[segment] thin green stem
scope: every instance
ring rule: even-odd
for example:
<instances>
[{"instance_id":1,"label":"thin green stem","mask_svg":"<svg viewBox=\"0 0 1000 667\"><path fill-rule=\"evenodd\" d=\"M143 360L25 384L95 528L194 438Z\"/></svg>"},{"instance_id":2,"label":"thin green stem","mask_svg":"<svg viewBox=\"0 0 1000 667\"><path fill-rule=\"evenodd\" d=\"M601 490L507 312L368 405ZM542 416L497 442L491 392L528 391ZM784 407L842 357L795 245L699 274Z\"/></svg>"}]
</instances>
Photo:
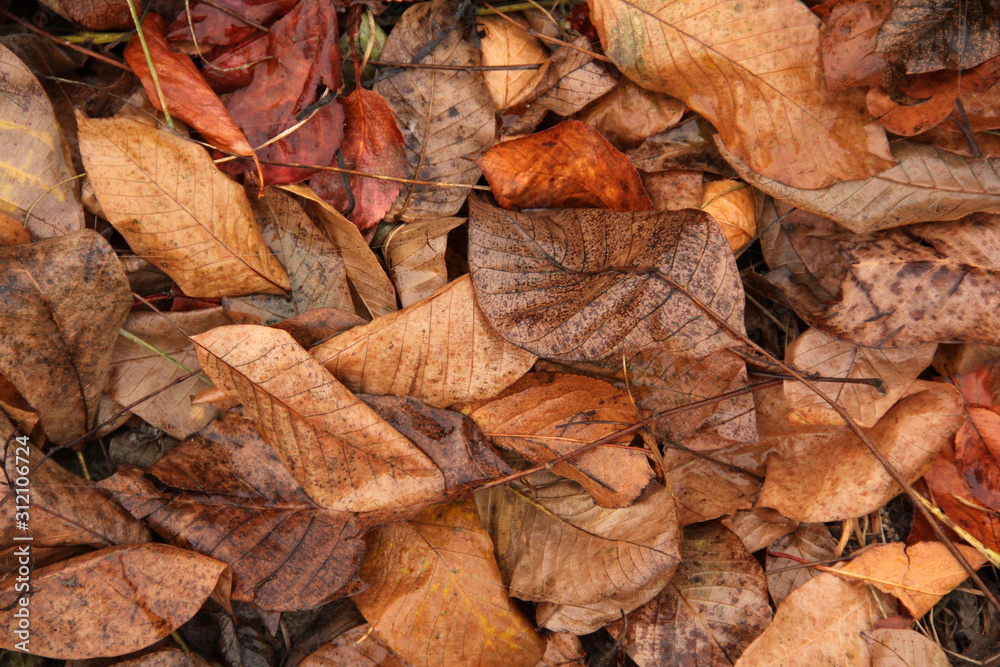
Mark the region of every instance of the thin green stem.
<instances>
[{"instance_id":1,"label":"thin green stem","mask_svg":"<svg viewBox=\"0 0 1000 667\"><path fill-rule=\"evenodd\" d=\"M171 130L176 130L169 112L166 100L160 85L156 70L144 36L144 33L133 0L127 0L131 16L136 27L138 37L148 66L150 70L150 75L158 96L161 108L164 114L166 122Z\"/></svg>"}]
</instances>

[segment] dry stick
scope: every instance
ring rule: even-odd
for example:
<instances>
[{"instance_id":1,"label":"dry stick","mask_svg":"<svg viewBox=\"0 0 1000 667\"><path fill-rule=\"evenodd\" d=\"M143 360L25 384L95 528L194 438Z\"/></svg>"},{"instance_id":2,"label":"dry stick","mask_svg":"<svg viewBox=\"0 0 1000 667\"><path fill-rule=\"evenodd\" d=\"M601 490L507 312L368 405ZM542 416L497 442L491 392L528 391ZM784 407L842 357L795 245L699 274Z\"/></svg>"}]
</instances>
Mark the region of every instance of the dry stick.
<instances>
[{"instance_id":1,"label":"dry stick","mask_svg":"<svg viewBox=\"0 0 1000 667\"><path fill-rule=\"evenodd\" d=\"M344 169L337 167L262 160L262 164L337 172L379 180L435 187L457 187L490 192L490 187L486 186L430 181L386 176L348 169Z\"/></svg>"},{"instance_id":2,"label":"dry stick","mask_svg":"<svg viewBox=\"0 0 1000 667\"><path fill-rule=\"evenodd\" d=\"M4 9L0 7L0 13L39 35L59 44L67 47L130 73L133 71L125 64L93 51L53 35L36 27Z\"/></svg>"}]
</instances>

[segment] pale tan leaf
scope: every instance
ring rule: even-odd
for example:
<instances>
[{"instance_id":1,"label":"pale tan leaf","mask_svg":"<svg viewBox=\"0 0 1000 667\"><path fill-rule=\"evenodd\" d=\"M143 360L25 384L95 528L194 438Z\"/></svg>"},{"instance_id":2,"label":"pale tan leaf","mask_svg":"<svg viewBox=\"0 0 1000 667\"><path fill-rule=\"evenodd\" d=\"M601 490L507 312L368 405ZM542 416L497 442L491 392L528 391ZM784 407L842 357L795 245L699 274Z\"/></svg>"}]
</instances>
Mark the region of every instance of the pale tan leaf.
<instances>
[{"instance_id":1,"label":"pale tan leaf","mask_svg":"<svg viewBox=\"0 0 1000 667\"><path fill-rule=\"evenodd\" d=\"M362 566L361 575L371 586L353 599L366 619L397 654L418 667L533 667L543 655L544 643L507 595L494 557L490 538L480 525L473 504L432 505L413 520L379 527L367 535L368 554Z\"/></svg>"},{"instance_id":2,"label":"pale tan leaf","mask_svg":"<svg viewBox=\"0 0 1000 667\"><path fill-rule=\"evenodd\" d=\"M465 223L466 219L453 217L418 223L411 223L397 227L385 240L383 250L390 276L395 284L401 304L405 307L429 296L447 284L447 268L445 260L448 232Z\"/></svg>"},{"instance_id":3,"label":"pale tan leaf","mask_svg":"<svg viewBox=\"0 0 1000 667\"><path fill-rule=\"evenodd\" d=\"M90 181L106 216L136 252L166 272L187 295L204 297L235 296L257 292L279 294L290 289L287 273L264 243L243 189L219 171L204 148L171 133L128 119L90 119L78 114L81 153Z\"/></svg>"},{"instance_id":4,"label":"pale tan leaf","mask_svg":"<svg viewBox=\"0 0 1000 667\"><path fill-rule=\"evenodd\" d=\"M493 143L496 124L492 98L481 71L435 70L415 68L404 70L374 84L374 90L383 96L395 115L405 140L406 155L412 169L411 179L473 185L480 178L480 171L472 160ZM449 24L456 9L453 0L435 0L411 6L403 15L388 36L381 57L385 60L409 62ZM388 215L409 221L450 216L458 212L471 190L465 187L440 187L406 184ZM451 30L420 63L459 66L479 66L481 56L469 40L464 39L461 31Z\"/></svg>"},{"instance_id":5,"label":"pale tan leaf","mask_svg":"<svg viewBox=\"0 0 1000 667\"><path fill-rule=\"evenodd\" d=\"M727 147L763 174L803 187L823 187L840 180L862 178L894 165L882 128L866 114L862 91L829 92L826 88L819 49L820 20L798 0L773 0L765 3L707 0L662 2L657 0L590 0L591 17L609 57L627 76L644 87L673 95L715 124Z\"/></svg>"},{"instance_id":6,"label":"pale tan leaf","mask_svg":"<svg viewBox=\"0 0 1000 667\"><path fill-rule=\"evenodd\" d=\"M940 645L929 638L913 630L882 628L864 634L864 638L868 643L871 656L871 667L949 667L950 663L947 655Z\"/></svg>"},{"instance_id":7,"label":"pale tan leaf","mask_svg":"<svg viewBox=\"0 0 1000 667\"><path fill-rule=\"evenodd\" d=\"M0 131L0 145L4 145L4 154L0 161L0 212L8 214L24 224L35 239L63 235L84 228L83 212L78 185L63 149L61 135L52 106L42 86L24 63L6 46L0 45L0 67L3 93L0 97L0 116L4 121Z\"/></svg>"},{"instance_id":8,"label":"pale tan leaf","mask_svg":"<svg viewBox=\"0 0 1000 667\"><path fill-rule=\"evenodd\" d=\"M284 331L253 325L222 326L193 337L203 369L218 387L237 393L259 430L309 496L318 504L329 509L359 512L403 508L439 498L445 489L442 473L425 454L347 390Z\"/></svg>"},{"instance_id":9,"label":"pale tan leaf","mask_svg":"<svg viewBox=\"0 0 1000 667\"><path fill-rule=\"evenodd\" d=\"M739 537L749 552L753 553L768 547L772 542L793 532L799 527L799 522L785 517L775 510L761 507L749 511L745 510L739 511L729 518L723 518L722 522Z\"/></svg>"},{"instance_id":10,"label":"pale tan leaf","mask_svg":"<svg viewBox=\"0 0 1000 667\"><path fill-rule=\"evenodd\" d=\"M734 251L746 244L757 235L757 200L755 191L746 184L730 180L721 180L705 184L701 209L709 213L719 224Z\"/></svg>"},{"instance_id":11,"label":"pale tan leaf","mask_svg":"<svg viewBox=\"0 0 1000 667\"><path fill-rule=\"evenodd\" d=\"M482 521L496 546L498 563L513 597L538 602L537 622L553 631L585 635L620 617L620 608L628 612L651 600L671 578L680 558L680 532L672 490L652 482L633 506L617 509L601 509L578 483L545 473L533 475L531 488L516 486L495 487L475 494Z\"/></svg>"},{"instance_id":12,"label":"pale tan leaf","mask_svg":"<svg viewBox=\"0 0 1000 667\"><path fill-rule=\"evenodd\" d=\"M790 534L780 538L770 545L765 562L770 596L779 608L789 594L807 582L821 574L818 570L803 566L795 560L771 556L772 553L781 553L801 558L807 563L821 563L835 556L837 544L826 525L821 523L802 523Z\"/></svg>"},{"instance_id":13,"label":"pale tan leaf","mask_svg":"<svg viewBox=\"0 0 1000 667\"><path fill-rule=\"evenodd\" d=\"M807 189L769 178L756 172L717 140L719 150L745 181L767 194L799 208L829 218L857 234L927 221L955 220L976 212L1000 212L1000 159L970 159L929 145L900 141L894 142L890 147L899 164L866 179L846 180L818 189Z\"/></svg>"},{"instance_id":14,"label":"pale tan leaf","mask_svg":"<svg viewBox=\"0 0 1000 667\"><path fill-rule=\"evenodd\" d=\"M899 400L906 394L918 376L931 364L937 345L931 344L910 348L890 349L868 348L830 337L815 329L809 329L786 347L785 362L803 373L810 373L825 377L851 379L867 378L881 380L882 387L860 384L821 383L817 385L825 395L846 410L861 427L872 427ZM787 380L784 385L785 396L790 412L787 418L794 423L840 425L844 421L823 398L801 383Z\"/></svg>"},{"instance_id":15,"label":"pale tan leaf","mask_svg":"<svg viewBox=\"0 0 1000 667\"><path fill-rule=\"evenodd\" d=\"M628 394L608 383L581 375L542 373L529 373L469 415L496 444L516 452L534 463L547 463L590 442L607 437L640 420ZM627 506L635 500L653 477L643 449L626 449L634 436L629 434L612 443L616 447L601 447L550 468L554 473L577 481L592 495L598 505L611 508Z\"/></svg>"},{"instance_id":16,"label":"pale tan leaf","mask_svg":"<svg viewBox=\"0 0 1000 667\"><path fill-rule=\"evenodd\" d=\"M628 78L622 77L611 91L594 102L579 113L578 119L593 126L620 150L637 147L650 136L667 130L678 122L686 109L686 105L681 101L666 95L641 88Z\"/></svg>"},{"instance_id":17,"label":"pale tan leaf","mask_svg":"<svg viewBox=\"0 0 1000 667\"><path fill-rule=\"evenodd\" d=\"M466 276L451 283L433 295L402 310L377 318L367 325L347 331L311 349L310 353L352 391L414 397L434 407L445 407L454 403L490 397L522 376L535 361L536 356L506 342L494 331L476 304L470 279Z\"/></svg>"},{"instance_id":18,"label":"pale tan leaf","mask_svg":"<svg viewBox=\"0 0 1000 667\"><path fill-rule=\"evenodd\" d=\"M777 665L826 665L842 667L870 667L870 659L863 633L871 630L882 617L879 603L867 586L844 581L832 573L823 573L792 593L777 610L772 624L743 654L736 662L736 667L773 667Z\"/></svg>"},{"instance_id":19,"label":"pale tan leaf","mask_svg":"<svg viewBox=\"0 0 1000 667\"><path fill-rule=\"evenodd\" d=\"M540 41L531 35L522 25L503 16L485 16L478 19L476 27L485 33L480 38L482 65L497 67L524 65L539 65L538 69L514 70L497 70L484 72L484 78L496 109L502 111L522 103L532 94L538 82L546 73L542 66L549 58L549 54Z\"/></svg>"}]
</instances>

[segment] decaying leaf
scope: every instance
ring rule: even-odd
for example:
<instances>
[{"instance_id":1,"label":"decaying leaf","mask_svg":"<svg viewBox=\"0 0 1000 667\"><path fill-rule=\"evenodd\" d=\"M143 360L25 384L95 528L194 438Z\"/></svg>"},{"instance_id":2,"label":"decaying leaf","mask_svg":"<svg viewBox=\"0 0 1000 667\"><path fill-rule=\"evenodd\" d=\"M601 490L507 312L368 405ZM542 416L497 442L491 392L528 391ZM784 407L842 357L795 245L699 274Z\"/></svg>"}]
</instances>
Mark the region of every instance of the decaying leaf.
<instances>
[{"instance_id":1,"label":"decaying leaf","mask_svg":"<svg viewBox=\"0 0 1000 667\"><path fill-rule=\"evenodd\" d=\"M662 211L689 208L700 208L703 201L704 181L704 175L702 171L682 170L666 170L664 171L641 174L643 186L651 201L653 209Z\"/></svg>"},{"instance_id":2,"label":"decaying leaf","mask_svg":"<svg viewBox=\"0 0 1000 667\"><path fill-rule=\"evenodd\" d=\"M296 667L334 667L352 665L359 667L371 665L373 667L408 667L406 663L391 650L369 624L363 623L344 632L305 657Z\"/></svg>"},{"instance_id":3,"label":"decaying leaf","mask_svg":"<svg viewBox=\"0 0 1000 667\"><path fill-rule=\"evenodd\" d=\"M638 421L639 415L628 394L605 382L580 375L544 373L529 373L469 415L497 445L504 447L535 463L546 463L591 442L608 436ZM633 502L653 477L643 449L622 449L630 444L632 434L611 443L616 446L595 449L551 468L554 473L577 481L593 496L598 505L610 508L627 506Z\"/></svg>"},{"instance_id":4,"label":"decaying leaf","mask_svg":"<svg viewBox=\"0 0 1000 667\"><path fill-rule=\"evenodd\" d=\"M651 136L667 130L678 122L686 109L686 104L665 94L653 92L639 86L624 76L611 91L591 104L578 114L578 119L594 127L610 142L616 147L623 150L636 147Z\"/></svg>"},{"instance_id":5,"label":"decaying leaf","mask_svg":"<svg viewBox=\"0 0 1000 667\"><path fill-rule=\"evenodd\" d=\"M0 83L4 92L0 97L0 116L5 120L0 132L4 153L0 166L0 211L10 215L25 225L35 239L62 235L83 228L83 211L79 196L79 188L64 154L61 137L52 106L42 86L24 63L6 46L0 45Z\"/></svg>"},{"instance_id":6,"label":"decaying leaf","mask_svg":"<svg viewBox=\"0 0 1000 667\"><path fill-rule=\"evenodd\" d=\"M492 98L480 71L407 69L375 84L374 90L385 98L402 130L412 179L472 185L479 179L480 171L473 161L486 148L494 143L495 121ZM456 9L453 0L435 0L411 6L388 35L381 58L386 60L409 62L432 40L444 36L434 49L421 60L425 65L479 66L480 54L470 43L462 38L462 31L449 28ZM405 221L443 217L456 214L470 191L465 187L441 187L407 184L389 213Z\"/></svg>"},{"instance_id":7,"label":"decaying leaf","mask_svg":"<svg viewBox=\"0 0 1000 667\"><path fill-rule=\"evenodd\" d=\"M652 207L636 168L595 129L579 121L567 120L550 129L493 146L477 161L501 206L508 209L575 207L580 208L604 208L614 211L643 211Z\"/></svg>"},{"instance_id":8,"label":"decaying leaf","mask_svg":"<svg viewBox=\"0 0 1000 667\"><path fill-rule=\"evenodd\" d=\"M1000 551L1000 514L983 505L969 485L964 472L956 463L954 448L947 444L923 477L928 486L930 498L954 522L983 543L986 547L995 551Z\"/></svg>"},{"instance_id":9,"label":"decaying leaf","mask_svg":"<svg viewBox=\"0 0 1000 667\"><path fill-rule=\"evenodd\" d=\"M877 51L903 63L906 72L911 74L946 69L968 69L1000 54L1000 9L992 2L959 3L952 0L899 0L878 31Z\"/></svg>"},{"instance_id":10,"label":"decaying leaf","mask_svg":"<svg viewBox=\"0 0 1000 667\"><path fill-rule=\"evenodd\" d=\"M231 582L231 572L223 562L164 544L142 544L107 548L46 566L33 572L31 577L30 616L30 649L33 654L60 659L80 659L118 656L144 648L167 636L191 618L215 591L227 601ZM19 640L15 633L18 623L15 612L23 608L16 602L20 594L14 590L14 575L9 575L0 581L0 648L12 650Z\"/></svg>"},{"instance_id":11,"label":"decaying leaf","mask_svg":"<svg viewBox=\"0 0 1000 667\"><path fill-rule=\"evenodd\" d=\"M731 344L734 339L692 301L691 296L712 309L734 329L743 330L743 293L730 246L710 215L695 211L619 213L588 209L568 209L529 213L506 212L474 196L470 201L469 263L478 303L500 335L515 344L547 358L567 360L598 360L658 345L665 351L701 357Z\"/></svg>"},{"instance_id":12,"label":"decaying leaf","mask_svg":"<svg viewBox=\"0 0 1000 667\"><path fill-rule=\"evenodd\" d=\"M131 304L128 282L111 246L93 230L82 230L70 234L29 244L0 248L0 279L6 306L2 311L0 338L0 371L38 414L49 440L58 445L84 435L95 423L100 395L108 377L114 344Z\"/></svg>"},{"instance_id":13,"label":"decaying leaf","mask_svg":"<svg viewBox=\"0 0 1000 667\"><path fill-rule=\"evenodd\" d=\"M681 538L673 492L653 481L633 506L611 510L599 507L578 483L546 473L537 473L531 477L532 487L509 486L495 487L475 494L479 514L497 550L497 562L513 597L540 603L536 615L539 624L553 631L585 635L620 617L620 608L628 612L651 600L666 584L679 563Z\"/></svg>"},{"instance_id":14,"label":"decaying leaf","mask_svg":"<svg viewBox=\"0 0 1000 667\"><path fill-rule=\"evenodd\" d=\"M42 4L58 14L87 28L96 31L106 31L125 30L134 28L129 10L129 3L125 0L46 0ZM134 3L141 13L144 2Z\"/></svg>"},{"instance_id":15,"label":"decaying leaf","mask_svg":"<svg viewBox=\"0 0 1000 667\"><path fill-rule=\"evenodd\" d=\"M311 349L310 353L352 391L410 396L434 407L445 407L455 403L491 397L526 373L536 359L534 355L506 342L493 330L474 299L471 279L464 277L452 282L431 296L397 312L377 318L367 325L350 330Z\"/></svg>"},{"instance_id":16,"label":"decaying leaf","mask_svg":"<svg viewBox=\"0 0 1000 667\"><path fill-rule=\"evenodd\" d=\"M539 65L538 69L514 70L497 70L484 72L484 78L496 109L500 112L527 101L534 91L539 79L545 75L545 70L542 66L549 58L548 52L537 38L531 36L522 25L504 16L485 16L477 20L477 28L485 32L481 38L482 65L497 67L524 65Z\"/></svg>"},{"instance_id":17,"label":"decaying leaf","mask_svg":"<svg viewBox=\"0 0 1000 667\"><path fill-rule=\"evenodd\" d=\"M467 222L465 218L450 217L398 226L384 241L383 252L389 273L396 287L400 302L405 307L430 296L447 284L448 276L445 254L449 231Z\"/></svg>"},{"instance_id":18,"label":"decaying leaf","mask_svg":"<svg viewBox=\"0 0 1000 667\"><path fill-rule=\"evenodd\" d=\"M796 0L781 0L751 4L737 0L658 3L647 0L590 0L591 17L608 55L624 74L644 87L678 97L714 124L726 146L762 174L804 188L826 187L839 180L862 178L890 168L894 163L882 129L868 117L858 91L830 92L825 85L819 50L819 19Z\"/></svg>"},{"instance_id":19,"label":"decaying leaf","mask_svg":"<svg viewBox=\"0 0 1000 667\"><path fill-rule=\"evenodd\" d=\"M353 598L358 608L392 650L417 667L444 665L518 666L533 667L543 655L544 643L507 595L494 557L490 538L480 525L475 508L470 502L432 506L410 521L379 527L366 536L368 551L360 574L371 588Z\"/></svg>"},{"instance_id":20,"label":"decaying leaf","mask_svg":"<svg viewBox=\"0 0 1000 667\"><path fill-rule=\"evenodd\" d=\"M267 248L254 224L253 214L242 188L219 171L203 148L180 137L129 119L92 120L78 115L81 150L88 175L104 211L135 252L165 271L189 297L235 296L257 292L279 294L291 288L285 270Z\"/></svg>"}]
</instances>

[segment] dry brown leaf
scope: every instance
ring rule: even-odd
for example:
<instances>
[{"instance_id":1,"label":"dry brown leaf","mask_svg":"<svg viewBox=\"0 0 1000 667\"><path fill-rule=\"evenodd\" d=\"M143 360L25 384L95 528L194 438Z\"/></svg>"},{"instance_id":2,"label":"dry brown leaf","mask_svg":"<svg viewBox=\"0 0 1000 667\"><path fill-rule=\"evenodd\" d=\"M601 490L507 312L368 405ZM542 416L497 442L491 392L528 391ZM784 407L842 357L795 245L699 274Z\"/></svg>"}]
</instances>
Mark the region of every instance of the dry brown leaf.
<instances>
[{"instance_id":1,"label":"dry brown leaf","mask_svg":"<svg viewBox=\"0 0 1000 667\"><path fill-rule=\"evenodd\" d=\"M609 57L627 76L646 88L671 94L711 121L721 133L725 145L763 175L803 187L824 187L841 180L862 178L883 171L894 164L883 130L865 114L862 96L857 90L833 93L826 89L819 49L819 19L804 5L794 0L777 0L752 5L735 0L658 3L623 0L590 0L591 17Z\"/></svg>"},{"instance_id":2,"label":"dry brown leaf","mask_svg":"<svg viewBox=\"0 0 1000 667\"><path fill-rule=\"evenodd\" d=\"M530 476L531 488L513 486L495 487L475 494L480 516L496 547L497 562L513 597L540 602L536 616L539 624L553 631L585 635L620 617L620 608L628 612L651 600L668 582L679 562L681 537L672 490L653 481L633 506L617 509L599 508L588 493L577 483L545 472Z\"/></svg>"},{"instance_id":3,"label":"dry brown leaf","mask_svg":"<svg viewBox=\"0 0 1000 667\"><path fill-rule=\"evenodd\" d=\"M10 215L23 224L35 239L59 236L84 228L84 223L78 185L63 149L61 132L56 120L53 108L42 86L24 63L6 46L0 45L0 65L2 69L4 94L0 96L0 116L5 120L0 132L0 142L4 147L4 154L0 162L0 211Z\"/></svg>"},{"instance_id":4,"label":"dry brown leaf","mask_svg":"<svg viewBox=\"0 0 1000 667\"><path fill-rule=\"evenodd\" d=\"M908 546L900 542L893 543L872 545L838 570L858 578L899 599L916 620L921 618L946 594L968 578L968 573L941 542L921 542ZM988 562L976 549L965 545L956 545L973 569L978 569Z\"/></svg>"},{"instance_id":5,"label":"dry brown leaf","mask_svg":"<svg viewBox=\"0 0 1000 667\"><path fill-rule=\"evenodd\" d=\"M828 218L856 233L865 233L927 221L955 220L979 211L1000 212L1000 161L993 159L972 159L927 145L898 140L890 148L900 164L866 179L842 181L821 189L803 189L760 175L722 145L717 145L723 156L739 173L742 178L759 190L788 204Z\"/></svg>"},{"instance_id":6,"label":"dry brown leaf","mask_svg":"<svg viewBox=\"0 0 1000 667\"><path fill-rule=\"evenodd\" d=\"M703 200L704 180L704 172L687 170L669 170L658 172L641 174L643 185L651 200L653 209L663 211L687 208L699 208Z\"/></svg>"},{"instance_id":7,"label":"dry brown leaf","mask_svg":"<svg viewBox=\"0 0 1000 667\"><path fill-rule=\"evenodd\" d=\"M30 650L32 654L61 659L77 659L118 656L146 647L165 637L189 620L215 591L226 602L231 585L231 572L223 562L164 544L142 544L107 548L36 569L31 575L30 618ZM22 607L16 603L19 595L14 588L14 575L9 575L0 581L0 648L11 650L20 639L15 635L19 620L13 615Z\"/></svg>"},{"instance_id":8,"label":"dry brown leaf","mask_svg":"<svg viewBox=\"0 0 1000 667\"><path fill-rule=\"evenodd\" d=\"M493 144L496 125L492 98L481 72L457 70L434 70L416 68L405 70L375 84L374 90L383 96L393 111L405 139L406 153L412 170L411 179L473 185L480 178L480 171L473 161L485 149ZM453 0L435 0L408 8L386 40L381 56L384 60L409 62L448 26L456 9ZM388 215L408 221L455 215L471 191L465 187L440 187L406 184ZM462 30L447 31L442 41L420 62L427 65L476 66L480 65L480 53L462 35Z\"/></svg>"},{"instance_id":9,"label":"dry brown leaf","mask_svg":"<svg viewBox=\"0 0 1000 667\"><path fill-rule=\"evenodd\" d=\"M799 522L785 517L775 510L761 507L750 510L737 511L732 517L723 518L722 523L739 537L749 552L754 553L767 547L776 540L794 532L800 526Z\"/></svg>"},{"instance_id":10,"label":"dry brown leaf","mask_svg":"<svg viewBox=\"0 0 1000 667\"><path fill-rule=\"evenodd\" d=\"M218 326L233 324L233 320L220 307L204 310L162 313L139 312L131 313L122 328L154 349L120 336L115 346L106 393L121 405L129 405L161 389L186 373L200 368L195 350L187 336L201 333ZM148 423L179 439L185 438L206 425L220 414L215 408L204 404L194 405L191 399L212 385L198 375L157 393L150 399L134 406L131 411Z\"/></svg>"},{"instance_id":11,"label":"dry brown leaf","mask_svg":"<svg viewBox=\"0 0 1000 667\"><path fill-rule=\"evenodd\" d=\"M626 156L617 150L594 128L579 121L567 120L547 130L501 143L488 149L477 162L488 182L500 206L509 209L550 208L568 207L609 209L615 211L643 211L652 208L638 173Z\"/></svg>"},{"instance_id":12,"label":"dry brown leaf","mask_svg":"<svg viewBox=\"0 0 1000 667\"><path fill-rule=\"evenodd\" d=\"M0 338L0 374L10 382L38 414L49 440L56 444L63 444L83 435L94 425L100 396L106 382L116 338L131 305L128 282L113 249L103 237L91 230L80 231L30 244L0 248L0 283L5 301Z\"/></svg>"},{"instance_id":13,"label":"dry brown leaf","mask_svg":"<svg viewBox=\"0 0 1000 667\"><path fill-rule=\"evenodd\" d=\"M751 241L757 234L757 204L755 191L746 184L730 180L721 180L705 184L700 208L710 214L719 224L734 251Z\"/></svg>"},{"instance_id":14,"label":"dry brown leaf","mask_svg":"<svg viewBox=\"0 0 1000 667\"><path fill-rule=\"evenodd\" d=\"M681 101L664 94L650 91L640 87L623 76L613 90L591 104L578 114L578 119L594 127L618 149L623 150L637 147L650 136L667 130L678 122L686 109L686 105Z\"/></svg>"},{"instance_id":15,"label":"dry brown leaf","mask_svg":"<svg viewBox=\"0 0 1000 667\"><path fill-rule=\"evenodd\" d=\"M361 577L370 584L370 588L353 598L366 619L397 654L418 667L449 665L474 667L534 667L543 654L544 643L507 595L494 557L490 538L480 525L475 508L470 502L431 506L411 521L382 526L367 534L368 553L362 566Z\"/></svg>"},{"instance_id":16,"label":"dry brown leaf","mask_svg":"<svg viewBox=\"0 0 1000 667\"><path fill-rule=\"evenodd\" d=\"M352 394L292 339L286 331L251 325L220 327L193 337L203 369L218 387L237 393L264 438L314 502L328 509L359 512L404 508L440 498L444 490L444 478L431 459Z\"/></svg>"},{"instance_id":17,"label":"dry brown leaf","mask_svg":"<svg viewBox=\"0 0 1000 667\"><path fill-rule=\"evenodd\" d=\"M506 342L494 331L476 304L470 278L464 277L452 282L431 296L400 311L377 318L367 325L350 330L311 349L310 353L352 391L410 396L434 407L444 407L459 402L488 398L517 380L533 365L535 356Z\"/></svg>"},{"instance_id":18,"label":"dry brown leaf","mask_svg":"<svg viewBox=\"0 0 1000 667\"><path fill-rule=\"evenodd\" d=\"M637 168L647 173L669 170L683 170L707 172L726 178L736 178L736 172L720 155L714 140L715 130L708 121L696 115L664 133L652 136L636 148L626 151L626 154Z\"/></svg>"},{"instance_id":19,"label":"dry brown leaf","mask_svg":"<svg viewBox=\"0 0 1000 667\"><path fill-rule=\"evenodd\" d=\"M352 312L331 308L321 308L308 311L298 316L274 325L274 328L288 331L297 342L307 349L354 327L363 325L367 322L358 315Z\"/></svg>"},{"instance_id":20,"label":"dry brown leaf","mask_svg":"<svg viewBox=\"0 0 1000 667\"><path fill-rule=\"evenodd\" d=\"M901 491L864 444L847 427L809 432L824 427L801 427L801 432L764 438L763 444L773 449L767 460L767 472L758 505L776 509L786 516L805 522L832 521L862 516L874 512ZM912 481L925 472L941 448L952 437L965 416L960 394L951 384L917 382L910 395L899 402L872 428L863 430L904 479Z\"/></svg>"},{"instance_id":21,"label":"dry brown leaf","mask_svg":"<svg viewBox=\"0 0 1000 667\"><path fill-rule=\"evenodd\" d=\"M716 222L706 213L695 211L619 213L588 209L567 209L527 214L504 211L475 196L470 201L469 262L478 303L497 331L511 342L549 359L595 361L658 345L665 352L701 357L731 344L733 339L679 288L708 306L734 329L743 331L743 292L731 250Z\"/></svg>"},{"instance_id":22,"label":"dry brown leaf","mask_svg":"<svg viewBox=\"0 0 1000 667\"><path fill-rule=\"evenodd\" d=\"M80 115L78 119L81 151L87 172L105 214L134 250L170 275L186 295L204 297L235 296L257 292L279 294L291 288L285 270L264 244L243 189L218 170L203 147L177 136L128 119L89 119Z\"/></svg>"},{"instance_id":23,"label":"dry brown leaf","mask_svg":"<svg viewBox=\"0 0 1000 667\"><path fill-rule=\"evenodd\" d=\"M802 523L790 534L780 538L770 545L765 561L769 591L774 604L779 607L791 593L807 582L822 573L809 567L803 567L795 560L772 556L771 554L786 554L803 559L806 563L819 563L835 557L837 542L832 536L828 527L821 523Z\"/></svg>"},{"instance_id":24,"label":"dry brown leaf","mask_svg":"<svg viewBox=\"0 0 1000 667\"><path fill-rule=\"evenodd\" d=\"M448 279L445 255L449 231L465 223L466 218L450 217L418 223L411 223L397 227L384 241L383 252L388 270L399 296L400 303L405 307L431 295L446 285Z\"/></svg>"},{"instance_id":25,"label":"dry brown leaf","mask_svg":"<svg viewBox=\"0 0 1000 667\"><path fill-rule=\"evenodd\" d=\"M626 635L623 639L626 652L638 665L727 665L767 628L772 617L764 574L758 562L746 549L738 537L716 522L685 528L681 563L667 587L653 600L629 615Z\"/></svg>"},{"instance_id":26,"label":"dry brown leaf","mask_svg":"<svg viewBox=\"0 0 1000 667\"><path fill-rule=\"evenodd\" d=\"M823 573L792 593L777 610L771 625L742 655L735 663L736 667L772 667L776 665L836 665L840 667L870 667L869 651L862 635L871 630L882 617L879 602L868 587L845 581L831 573Z\"/></svg>"},{"instance_id":27,"label":"dry brown leaf","mask_svg":"<svg viewBox=\"0 0 1000 667\"><path fill-rule=\"evenodd\" d=\"M841 90L873 81L881 81L882 71L886 65L885 56L876 52L876 41L878 30L894 4L893 0L833 0L820 5L818 13L825 23L821 39L824 73L828 88L832 90Z\"/></svg>"},{"instance_id":28,"label":"dry brown leaf","mask_svg":"<svg viewBox=\"0 0 1000 667\"><path fill-rule=\"evenodd\" d=\"M126 30L134 28L129 10L129 3L125 0L45 0L42 4L64 17L94 31L105 31ZM136 3L136 7L143 7L145 2Z\"/></svg>"},{"instance_id":29,"label":"dry brown leaf","mask_svg":"<svg viewBox=\"0 0 1000 667\"><path fill-rule=\"evenodd\" d=\"M32 241L31 237L24 225L16 219L5 213L0 212L0 246L4 247L29 243Z\"/></svg>"},{"instance_id":30,"label":"dry brown leaf","mask_svg":"<svg viewBox=\"0 0 1000 667\"><path fill-rule=\"evenodd\" d=\"M872 428L884 414L907 393L917 377L931 364L936 348L934 344L898 349L867 348L829 337L816 329L809 329L788 345L785 356L785 363L803 373L812 373L824 377L852 379L868 378L882 380L882 387L859 384L821 383L817 385L828 398L847 411L860 426ZM788 380L783 386L789 411L788 420L794 423L809 424L841 425L844 421L823 398L801 383Z\"/></svg>"},{"instance_id":31,"label":"dry brown leaf","mask_svg":"<svg viewBox=\"0 0 1000 667\"><path fill-rule=\"evenodd\" d=\"M538 39L532 36L522 25L503 16L485 16L477 19L477 28L485 33L479 38L483 66L499 67L538 64L539 69L515 70L497 70L484 72L484 78L497 111L503 111L526 101L534 92L538 82L545 74L545 69L542 65L548 61L550 55Z\"/></svg>"},{"instance_id":32,"label":"dry brown leaf","mask_svg":"<svg viewBox=\"0 0 1000 667\"><path fill-rule=\"evenodd\" d=\"M580 375L544 373L529 373L469 415L496 445L504 447L537 464L547 463L588 443L608 436L640 420L629 394L605 382ZM643 449L625 449L633 439L631 433L610 444L617 446L595 449L550 468L556 474L575 480L585 488L600 506L610 508L627 506L635 500L653 477Z\"/></svg>"},{"instance_id":33,"label":"dry brown leaf","mask_svg":"<svg viewBox=\"0 0 1000 667\"><path fill-rule=\"evenodd\" d=\"M339 635L332 641L323 645L304 658L296 667L408 667L409 663L405 662L389 649L369 624L363 623Z\"/></svg>"},{"instance_id":34,"label":"dry brown leaf","mask_svg":"<svg viewBox=\"0 0 1000 667\"><path fill-rule=\"evenodd\" d=\"M563 633L554 633L546 636L546 647L545 654L535 667L585 667L585 658L587 653L578 637L574 635Z\"/></svg>"},{"instance_id":35,"label":"dry brown leaf","mask_svg":"<svg viewBox=\"0 0 1000 667\"><path fill-rule=\"evenodd\" d=\"M872 667L949 667L950 663L947 655L940 645L931 639L913 630L901 629L879 628L863 635L869 646Z\"/></svg>"}]
</instances>

